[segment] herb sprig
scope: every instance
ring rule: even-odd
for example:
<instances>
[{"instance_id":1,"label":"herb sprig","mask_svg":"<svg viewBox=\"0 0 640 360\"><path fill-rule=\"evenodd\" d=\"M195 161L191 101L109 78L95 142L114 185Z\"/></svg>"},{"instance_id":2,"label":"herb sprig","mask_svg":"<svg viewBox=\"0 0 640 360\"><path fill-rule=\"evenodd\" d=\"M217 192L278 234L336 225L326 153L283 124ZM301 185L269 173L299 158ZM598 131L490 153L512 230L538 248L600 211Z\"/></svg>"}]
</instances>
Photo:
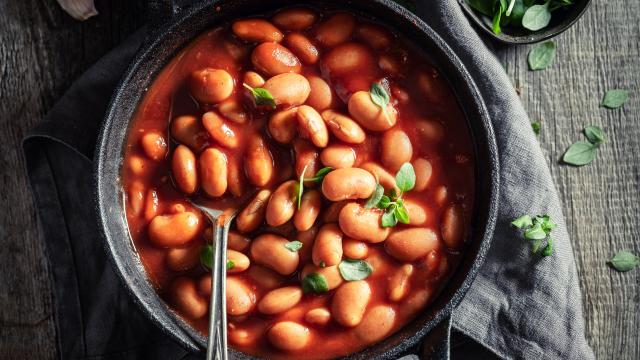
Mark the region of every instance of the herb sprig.
<instances>
[{"instance_id":1,"label":"herb sprig","mask_svg":"<svg viewBox=\"0 0 640 360\"><path fill-rule=\"evenodd\" d=\"M259 106L264 106L272 109L276 109L276 104L275 99L271 93L267 90L263 88L253 88L245 83L243 83L243 86L250 91L254 99L256 106L261 107Z\"/></svg>"},{"instance_id":2,"label":"herb sprig","mask_svg":"<svg viewBox=\"0 0 640 360\"><path fill-rule=\"evenodd\" d=\"M304 177L308 166L305 166L298 180L297 189L296 193L297 209L300 209L301 205L301 200L304 190L304 183L307 182L317 183L321 183L326 175L334 169L330 167L325 167L319 170L313 177L309 178Z\"/></svg>"},{"instance_id":3,"label":"herb sprig","mask_svg":"<svg viewBox=\"0 0 640 360\"><path fill-rule=\"evenodd\" d=\"M413 189L416 179L413 167L410 163L404 163L396 174L395 180L397 188L401 191L398 195L393 188L388 195L384 195L384 188L378 183L374 192L365 204L365 208L369 209L375 207L385 210L384 214L382 215L381 222L382 227L391 227L396 226L398 222L409 224L409 216L402 198L403 194Z\"/></svg>"},{"instance_id":4,"label":"herb sprig","mask_svg":"<svg viewBox=\"0 0 640 360\"><path fill-rule=\"evenodd\" d=\"M570 146L563 156L563 160L565 163L577 166L582 166L591 163L595 158L600 145L605 142L605 136L603 130L597 126L593 125L589 125L583 130L588 141L578 141Z\"/></svg>"},{"instance_id":5,"label":"herb sprig","mask_svg":"<svg viewBox=\"0 0 640 360\"><path fill-rule=\"evenodd\" d=\"M525 239L531 243L532 249L532 253L538 253L545 257L553 254L553 239L550 235L551 231L557 226L550 218L549 215L542 215L536 216L532 219L529 215L524 215L511 222L513 226L524 231L523 235ZM546 240L546 244L544 247L543 245Z\"/></svg>"}]
</instances>

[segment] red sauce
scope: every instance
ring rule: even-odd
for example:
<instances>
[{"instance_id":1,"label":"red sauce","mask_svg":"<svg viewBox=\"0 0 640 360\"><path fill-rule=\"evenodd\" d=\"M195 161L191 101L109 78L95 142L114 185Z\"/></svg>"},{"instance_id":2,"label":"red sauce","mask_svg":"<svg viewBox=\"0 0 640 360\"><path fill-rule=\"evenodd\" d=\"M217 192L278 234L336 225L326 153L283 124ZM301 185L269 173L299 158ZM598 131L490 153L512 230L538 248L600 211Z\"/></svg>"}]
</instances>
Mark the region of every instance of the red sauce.
<instances>
[{"instance_id":1,"label":"red sauce","mask_svg":"<svg viewBox=\"0 0 640 360\"><path fill-rule=\"evenodd\" d=\"M370 244L366 260L374 265L374 273L366 279L373 293L366 309L379 305L389 306L396 313L392 328L384 336L389 336L411 320L431 302L457 264L461 249L447 249L441 238L441 223L444 210L453 203L463 208L465 229L467 233L472 214L474 185L474 157L470 138L464 115L446 82L425 56L389 29L382 29L393 41L390 47L376 50L358 34L361 25L371 23L358 17L356 28L349 40L366 46L375 62L340 76L333 75L324 67L323 56L331 50L315 41L317 26L331 14L315 13L318 18L310 28L300 32L315 43L321 56L317 64L301 66L301 75L321 75L339 95L331 108L344 114L349 114L345 100L358 89L368 91L372 82L382 82L390 86L391 102L397 112L397 127L405 131L413 146L413 159L420 157L428 160L432 167L432 175L426 190L409 192L403 197L418 204L426 213L426 221L420 225L436 231L441 246L439 250L413 262L414 271L409 281L410 293L397 303L389 300L389 278L404 264L386 253L384 243ZM244 152L250 134L262 134L274 159L275 175L264 188L275 190L282 182L296 178L294 167L295 157L290 145L283 145L271 139L265 126L272 112L255 108L241 82L245 71L256 71L251 61L251 53L257 42L244 41L233 35L228 24L202 34L177 55L158 75L139 106L130 128L123 171L123 183L127 196L126 213L131 236L149 277L160 295L171 305L175 305L175 294L169 293L170 285L177 276L190 278L197 283L206 278L207 270L199 264L183 271L173 271L166 265L168 249L156 246L150 241L147 229L153 215L169 214L177 203L200 216L199 235L183 247L201 246L207 243L203 234L208 223L186 200L186 195L175 188L171 172L171 153L178 143L169 134L170 121L181 115L193 115L200 119L204 112L215 109L216 105L200 104L190 96L188 84L190 73L203 68L224 69L234 78L234 89L231 96L243 105L250 120L244 124L228 123L238 137L239 146L233 150L218 146L230 160L242 165ZM319 307L330 309L335 289L323 294L305 294L300 302L291 309L276 315L260 314L255 306L248 315L229 317L229 333L230 345L240 351L257 356L273 358L328 358L345 355L372 345L359 337L355 329L342 326L333 321L325 326L309 325L304 318L307 311ZM308 343L299 351L283 351L273 346L266 335L270 327L283 320L291 320L306 327L310 333ZM361 144L353 145L356 155L356 167L366 161L375 161L380 164L381 133L366 130L366 140ZM161 133L170 145L165 159L153 162L145 153L141 144L141 137L152 130ZM200 191L194 196L219 207L230 206L242 208L259 189L247 184L243 195L236 197L227 191L224 196L212 199ZM280 234L290 240L297 240L297 231L290 221L274 229L264 225L246 236L252 238L267 231ZM444 129L442 141L433 141L418 130L416 121L434 121ZM263 284L257 283L244 271L230 276L240 279L253 293L258 302L268 290ZM399 66L399 73L391 74L381 69L377 61L382 55L393 57ZM192 319L183 314L184 319L203 334L207 332L208 315ZM297 272L283 278L284 284L300 285L300 276ZM429 78L430 89L427 95L419 79ZM210 136L204 135L206 148L217 144ZM398 224L393 230L397 231L412 225ZM341 143L331 133L329 143ZM316 222L316 228L322 224L322 211ZM155 213L149 209L157 197ZM323 198L323 211L331 203ZM200 296L208 302L208 296L198 289ZM419 302L419 294L428 296ZM427 271L428 266L436 267L431 272ZM306 264L301 260L299 270Z\"/></svg>"}]
</instances>

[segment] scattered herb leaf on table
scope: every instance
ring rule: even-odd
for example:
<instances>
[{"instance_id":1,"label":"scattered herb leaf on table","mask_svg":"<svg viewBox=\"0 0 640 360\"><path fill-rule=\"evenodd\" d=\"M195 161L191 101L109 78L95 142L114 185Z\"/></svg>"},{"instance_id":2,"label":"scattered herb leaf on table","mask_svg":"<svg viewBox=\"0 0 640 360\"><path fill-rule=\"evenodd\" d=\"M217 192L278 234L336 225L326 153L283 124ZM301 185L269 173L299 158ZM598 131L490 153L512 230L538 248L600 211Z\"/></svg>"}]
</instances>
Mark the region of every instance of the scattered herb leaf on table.
<instances>
[{"instance_id":1,"label":"scattered herb leaf on table","mask_svg":"<svg viewBox=\"0 0 640 360\"><path fill-rule=\"evenodd\" d=\"M620 272L626 272L632 270L636 267L640 265L640 258L632 253L627 251L620 251L609 261L610 265L616 270Z\"/></svg>"},{"instance_id":2,"label":"scattered herb leaf on table","mask_svg":"<svg viewBox=\"0 0 640 360\"><path fill-rule=\"evenodd\" d=\"M620 107L627 101L628 97L628 91L620 89L614 89L606 92L603 98L601 105L611 109L615 109Z\"/></svg>"},{"instance_id":3,"label":"scattered herb leaf on table","mask_svg":"<svg viewBox=\"0 0 640 360\"><path fill-rule=\"evenodd\" d=\"M604 133L601 128L593 125L585 126L584 133L589 141L583 141L581 140L576 142L570 146L563 156L563 161L568 164L578 166L582 166L590 163L595 159L598 150L601 144L604 143L605 137Z\"/></svg>"},{"instance_id":4,"label":"scattered herb leaf on table","mask_svg":"<svg viewBox=\"0 0 640 360\"><path fill-rule=\"evenodd\" d=\"M531 49L528 55L528 62L530 70L541 70L545 69L550 66L553 62L556 55L556 45L554 41L549 40L549 41L544 42L537 45Z\"/></svg>"}]
</instances>

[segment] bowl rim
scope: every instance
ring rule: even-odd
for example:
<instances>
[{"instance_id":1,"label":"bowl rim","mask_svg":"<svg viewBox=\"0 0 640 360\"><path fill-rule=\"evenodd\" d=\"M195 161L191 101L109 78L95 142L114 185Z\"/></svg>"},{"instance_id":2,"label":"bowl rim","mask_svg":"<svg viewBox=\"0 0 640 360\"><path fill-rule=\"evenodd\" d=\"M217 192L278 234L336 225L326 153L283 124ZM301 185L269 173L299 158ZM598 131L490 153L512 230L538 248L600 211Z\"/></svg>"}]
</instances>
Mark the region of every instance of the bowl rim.
<instances>
[{"instance_id":1,"label":"bowl rim","mask_svg":"<svg viewBox=\"0 0 640 360\"><path fill-rule=\"evenodd\" d=\"M164 303L153 288L130 237L123 209L124 199L119 180L122 158L131 116L124 120L119 118L122 103L130 100L127 95L133 85L135 89L134 76L140 77L139 72L144 69L146 61L153 60L161 46L169 46L166 42L169 37L182 35L182 26L195 15L208 9L214 9L222 5L217 1L203 1L183 10L157 31L148 42L141 47L114 92L102 125L96 145L94 172L95 205L98 222L107 253L134 302L139 306L142 312L166 334L191 351L200 351L202 344L206 344L206 338L197 332ZM499 187L499 167L496 142L488 111L473 79L457 56L441 37L417 16L390 0L353 0L341 5L339 0L325 1L308 0L305 4L328 4L366 13L363 4L374 5L389 11L388 18L376 19L390 26L409 39L405 32L390 25L395 22L407 27L412 26L423 37L422 42L427 43L449 62L445 65L455 68L455 77L461 79L464 84L457 87L450 83L452 90L460 97L455 90L459 87L468 92L478 116L477 127L484 132L480 135L486 142L480 147L473 138L476 161L478 161L478 150L485 151L490 163L483 169L489 181L487 186L489 200L486 206L485 221L481 226L481 238L476 240L478 245L466 273L447 301L413 334L402 334L408 324L393 334L361 351L347 356L347 358L391 358L413 346L444 319L449 316L462 299L475 278L488 251L497 216ZM155 73L146 75L146 84L151 85L155 77L174 56L199 34L203 32L205 28L180 43L160 65L155 65ZM124 224L126 232L123 238L113 231L113 221ZM475 137L467 109L462 108L469 127L470 137ZM134 94L133 114L145 94ZM121 149L110 145L112 139L123 136ZM404 336L403 340L390 345L389 340ZM224 7L230 3L241 3L252 0L226 1ZM279 4L275 1L267 7L277 9ZM247 354L231 351L237 356L247 358ZM480 206L476 200L474 207L474 215ZM402 20L389 21L395 16ZM437 298L431 303L430 308L436 303ZM479 189L476 178L476 194ZM451 73L445 73L445 77L450 77ZM455 272L460 272L460 264ZM445 287L451 286L450 280Z\"/></svg>"}]
</instances>

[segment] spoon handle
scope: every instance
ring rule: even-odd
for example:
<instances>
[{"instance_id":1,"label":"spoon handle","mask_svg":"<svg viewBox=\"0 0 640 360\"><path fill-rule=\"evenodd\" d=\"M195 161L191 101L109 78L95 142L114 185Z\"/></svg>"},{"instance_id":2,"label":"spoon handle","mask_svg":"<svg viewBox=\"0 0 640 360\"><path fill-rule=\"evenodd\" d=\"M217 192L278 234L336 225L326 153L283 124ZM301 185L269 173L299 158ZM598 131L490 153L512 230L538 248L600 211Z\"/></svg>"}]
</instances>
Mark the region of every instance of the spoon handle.
<instances>
[{"instance_id":1,"label":"spoon handle","mask_svg":"<svg viewBox=\"0 0 640 360\"><path fill-rule=\"evenodd\" d=\"M211 270L211 292L209 312L210 313L209 322L209 334L207 346L206 360L214 360L214 354L218 352L219 348L226 348L226 346L221 346L220 342L216 341L218 339L219 321L218 315L223 315L226 311L219 311L219 303L221 299L222 290L220 286L222 275L220 272L222 260L222 255L226 260L226 251L222 251L223 233L223 228L217 219L213 223L213 237L212 241L213 255Z\"/></svg>"}]
</instances>

